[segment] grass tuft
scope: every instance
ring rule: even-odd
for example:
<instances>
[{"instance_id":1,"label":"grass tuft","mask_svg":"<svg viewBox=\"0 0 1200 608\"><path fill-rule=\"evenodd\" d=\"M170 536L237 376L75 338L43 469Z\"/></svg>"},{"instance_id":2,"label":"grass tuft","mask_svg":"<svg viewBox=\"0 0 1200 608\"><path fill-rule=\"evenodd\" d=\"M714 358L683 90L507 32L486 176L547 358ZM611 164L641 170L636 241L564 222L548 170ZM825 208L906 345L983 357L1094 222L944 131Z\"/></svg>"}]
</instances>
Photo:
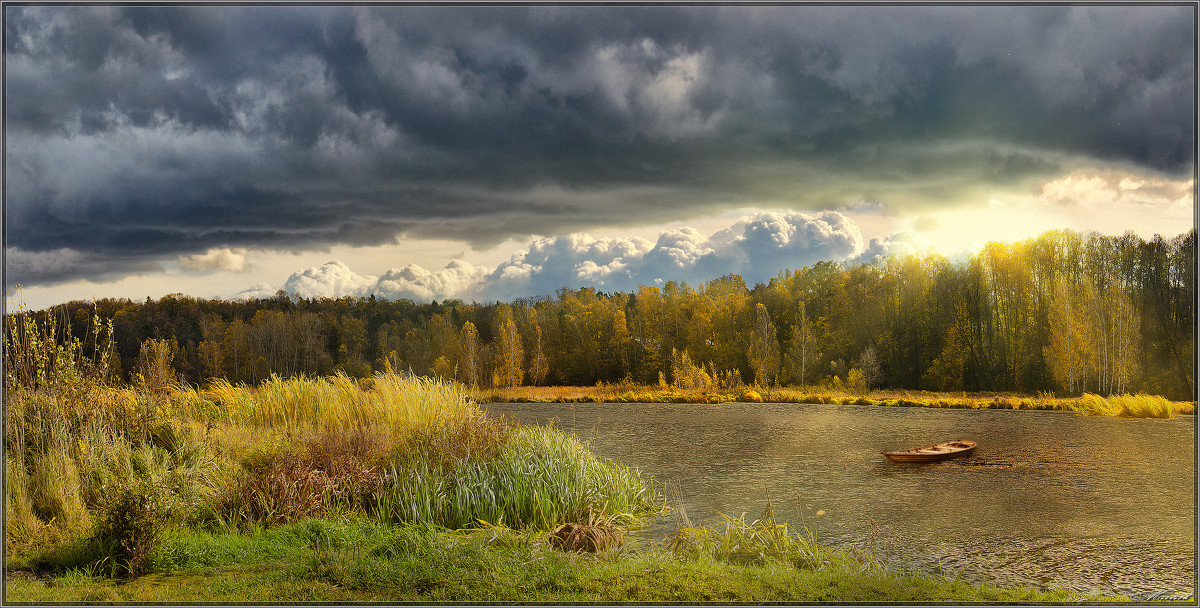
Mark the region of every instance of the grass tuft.
<instances>
[{"instance_id":1,"label":"grass tuft","mask_svg":"<svg viewBox=\"0 0 1200 608\"><path fill-rule=\"evenodd\" d=\"M1107 397L1086 393L1077 400L1072 409L1087 415L1146 418L1160 418L1173 419L1177 413L1194 414L1194 403L1174 403L1162 397L1144 394L1128 395L1115 395Z\"/></svg>"},{"instance_id":2,"label":"grass tuft","mask_svg":"<svg viewBox=\"0 0 1200 608\"><path fill-rule=\"evenodd\" d=\"M590 510L586 523L580 523L568 522L560 525L549 534L549 542L554 548L569 552L582 552L595 553L619 547L623 541L623 536L619 528L613 526L610 519L605 517L603 512L598 516Z\"/></svg>"}]
</instances>

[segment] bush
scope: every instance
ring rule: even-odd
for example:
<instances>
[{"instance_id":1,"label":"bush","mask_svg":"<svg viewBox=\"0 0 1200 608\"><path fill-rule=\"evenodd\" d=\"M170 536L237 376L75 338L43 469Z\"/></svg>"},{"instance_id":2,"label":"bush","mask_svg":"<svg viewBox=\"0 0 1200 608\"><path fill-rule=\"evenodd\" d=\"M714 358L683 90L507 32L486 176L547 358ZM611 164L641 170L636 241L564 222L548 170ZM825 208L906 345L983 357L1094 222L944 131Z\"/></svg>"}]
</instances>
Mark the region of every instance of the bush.
<instances>
[{"instance_id":1,"label":"bush","mask_svg":"<svg viewBox=\"0 0 1200 608\"><path fill-rule=\"evenodd\" d=\"M867 390L867 383L863 372L857 368L852 368L848 374L846 384L846 389L853 393L865 393Z\"/></svg>"},{"instance_id":2,"label":"bush","mask_svg":"<svg viewBox=\"0 0 1200 608\"><path fill-rule=\"evenodd\" d=\"M149 572L150 561L157 546L162 532L171 519L172 509L169 501L151 480L142 480L124 489L103 508L103 517L93 536L103 555L100 566L112 575L134 578Z\"/></svg>"}]
</instances>

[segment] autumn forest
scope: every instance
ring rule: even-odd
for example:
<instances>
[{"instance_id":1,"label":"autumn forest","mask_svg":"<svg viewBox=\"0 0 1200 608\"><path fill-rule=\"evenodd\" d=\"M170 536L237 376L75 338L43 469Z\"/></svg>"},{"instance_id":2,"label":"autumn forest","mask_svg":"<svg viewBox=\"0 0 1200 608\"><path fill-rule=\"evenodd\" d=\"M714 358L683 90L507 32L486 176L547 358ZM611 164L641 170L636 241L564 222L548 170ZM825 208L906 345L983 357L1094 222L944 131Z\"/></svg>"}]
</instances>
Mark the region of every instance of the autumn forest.
<instances>
[{"instance_id":1,"label":"autumn forest","mask_svg":"<svg viewBox=\"0 0 1200 608\"><path fill-rule=\"evenodd\" d=\"M126 381L150 364L168 365L182 381L199 384L213 378L254 384L271 376L324 375L339 371L358 378L386 368L454 379L473 386L564 385L628 382L695 387L802 385L859 382L871 388L1116 394L1146 392L1190 400L1194 389L1195 230L1170 239L1085 234L1059 229L1019 243L994 242L957 261L938 255L891 257L866 264L819 263L799 270L784 270L767 283L748 286L740 276L728 275L694 286L672 281L626 293L604 293L593 288L561 289L554 295L502 303L388 301L374 297L309 300L280 293L269 299L241 301L197 299L176 294L142 302L119 299L68 303L34 314L53 314L70 323L72 335L95 337L94 319L111 319L115 346L108 367Z\"/></svg>"}]
</instances>

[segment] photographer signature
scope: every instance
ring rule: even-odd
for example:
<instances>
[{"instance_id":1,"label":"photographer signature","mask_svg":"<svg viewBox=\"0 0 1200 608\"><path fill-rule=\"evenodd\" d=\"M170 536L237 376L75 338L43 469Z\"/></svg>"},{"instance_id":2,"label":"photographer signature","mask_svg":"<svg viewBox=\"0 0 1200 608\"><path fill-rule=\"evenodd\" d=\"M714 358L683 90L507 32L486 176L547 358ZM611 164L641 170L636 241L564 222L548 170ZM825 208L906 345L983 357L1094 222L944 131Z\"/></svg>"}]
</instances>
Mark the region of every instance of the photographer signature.
<instances>
[{"instance_id":1,"label":"photographer signature","mask_svg":"<svg viewBox=\"0 0 1200 608\"><path fill-rule=\"evenodd\" d=\"M1194 594L1190 593L1179 592L1174 590L1162 590L1147 594L1141 597L1133 596L1130 598L1139 601L1190 601L1194 599Z\"/></svg>"}]
</instances>

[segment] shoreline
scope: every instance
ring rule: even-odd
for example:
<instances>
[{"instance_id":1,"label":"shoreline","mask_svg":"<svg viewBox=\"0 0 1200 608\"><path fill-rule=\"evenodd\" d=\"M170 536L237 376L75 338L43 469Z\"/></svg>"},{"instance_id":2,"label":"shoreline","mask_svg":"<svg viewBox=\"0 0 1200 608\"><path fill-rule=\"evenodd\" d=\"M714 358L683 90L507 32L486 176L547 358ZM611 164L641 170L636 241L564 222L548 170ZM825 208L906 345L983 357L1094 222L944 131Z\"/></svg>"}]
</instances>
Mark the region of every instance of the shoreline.
<instances>
[{"instance_id":1,"label":"shoreline","mask_svg":"<svg viewBox=\"0 0 1200 608\"><path fill-rule=\"evenodd\" d=\"M963 581L933 573L904 572L884 567L868 555L814 545L772 524L734 522L734 530L685 529L670 541L611 547L594 552L554 549L546 531L499 528L452 530L415 524L389 524L326 515L248 534L178 530L167 535L159 571L130 579L103 577L83 569L51 574L8 568L3 585L7 600L34 603L69 601L117 603L193 602L440 603L697 603L720 602L757 603L1088 603L1129 601L1123 596ZM729 535L737 542L720 542Z\"/></svg>"},{"instance_id":2,"label":"shoreline","mask_svg":"<svg viewBox=\"0 0 1200 608\"><path fill-rule=\"evenodd\" d=\"M912 391L876 391L861 393L815 388L743 388L708 390L683 390L641 385L601 385L592 387L576 386L469 389L468 393L476 403L670 403L697 404L744 403L781 403L855 405L892 407L920 407L958 409L996 409L1076 412L1085 415L1172 418L1176 415L1195 415L1195 403L1190 401L1173 401L1150 395L1123 395L1103 397L1086 393L1077 397L1060 397L1011 393L984 393Z\"/></svg>"}]
</instances>

